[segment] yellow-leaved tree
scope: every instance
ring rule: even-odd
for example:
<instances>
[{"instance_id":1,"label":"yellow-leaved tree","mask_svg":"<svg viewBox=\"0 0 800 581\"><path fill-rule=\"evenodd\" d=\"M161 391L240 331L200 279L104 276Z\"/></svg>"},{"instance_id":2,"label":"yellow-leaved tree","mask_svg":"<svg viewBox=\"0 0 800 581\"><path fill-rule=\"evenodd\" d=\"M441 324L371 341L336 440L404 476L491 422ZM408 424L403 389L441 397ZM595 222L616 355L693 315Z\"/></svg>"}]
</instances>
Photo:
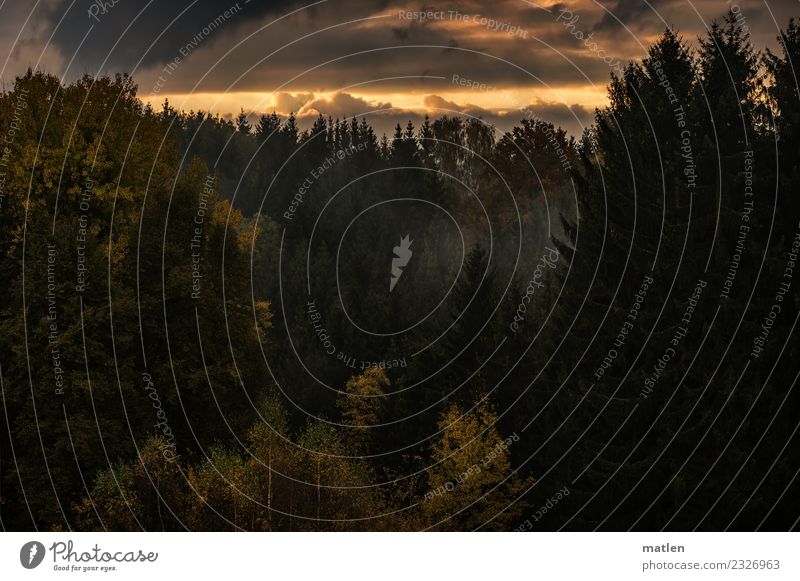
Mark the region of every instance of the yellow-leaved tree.
<instances>
[{"instance_id":1,"label":"yellow-leaved tree","mask_svg":"<svg viewBox=\"0 0 800 581\"><path fill-rule=\"evenodd\" d=\"M337 397L337 407L341 413L342 423L346 426L345 441L350 452L354 454L362 454L366 455L372 452L370 428L378 424L384 397L384 388L389 385L389 381L384 371L378 368L369 368L360 375L351 377L346 384L344 392Z\"/></svg>"},{"instance_id":2,"label":"yellow-leaved tree","mask_svg":"<svg viewBox=\"0 0 800 581\"><path fill-rule=\"evenodd\" d=\"M520 439L516 432L504 439L496 428L497 417L486 398L482 398L471 410L465 411L455 404L448 407L438 421L439 435L432 445L431 456L435 463L427 472L427 489L420 501L422 515L427 528L438 530L472 530L480 528L491 530L508 530L510 525L516 521L523 506L518 499L532 484L534 480L520 478L512 468L510 456L512 447Z\"/></svg>"}]
</instances>

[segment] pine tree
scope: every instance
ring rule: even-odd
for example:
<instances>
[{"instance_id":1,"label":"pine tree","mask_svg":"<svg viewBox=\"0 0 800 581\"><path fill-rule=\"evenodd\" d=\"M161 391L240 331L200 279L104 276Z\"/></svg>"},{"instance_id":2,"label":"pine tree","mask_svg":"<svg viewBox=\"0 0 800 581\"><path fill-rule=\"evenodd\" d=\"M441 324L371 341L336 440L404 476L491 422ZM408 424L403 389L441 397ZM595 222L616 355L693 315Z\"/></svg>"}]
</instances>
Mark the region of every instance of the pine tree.
<instances>
[{"instance_id":1,"label":"pine tree","mask_svg":"<svg viewBox=\"0 0 800 581\"><path fill-rule=\"evenodd\" d=\"M236 119L236 127L239 132L246 135L250 135L252 128L248 120L247 115L242 108L239 114Z\"/></svg>"}]
</instances>

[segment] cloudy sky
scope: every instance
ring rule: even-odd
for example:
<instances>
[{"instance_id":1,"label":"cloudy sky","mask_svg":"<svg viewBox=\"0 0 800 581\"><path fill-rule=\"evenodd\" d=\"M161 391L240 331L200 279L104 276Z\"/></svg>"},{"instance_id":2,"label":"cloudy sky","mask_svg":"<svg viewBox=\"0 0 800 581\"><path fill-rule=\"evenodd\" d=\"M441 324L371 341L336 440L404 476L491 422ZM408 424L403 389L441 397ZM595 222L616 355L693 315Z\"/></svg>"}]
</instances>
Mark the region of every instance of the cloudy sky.
<instances>
[{"instance_id":1,"label":"cloudy sky","mask_svg":"<svg viewBox=\"0 0 800 581\"><path fill-rule=\"evenodd\" d=\"M365 116L382 132L398 121L455 113L480 117L505 130L529 111L577 132L591 121L593 109L605 102L605 87L611 72L629 60L641 58L649 44L668 26L676 28L691 44L730 7L739 14L756 47L775 46L775 35L791 16L800 16L799 0L579 0L555 3L551 0L467 0L423 3L400 0L161 0L42 0L26 3L15 0L0 0L0 78L6 86L27 67L43 69L69 81L85 74L133 73L141 98L160 104L167 97L176 108L212 110L221 114L277 112L284 115L293 112L306 122L320 113L334 117Z\"/></svg>"}]
</instances>

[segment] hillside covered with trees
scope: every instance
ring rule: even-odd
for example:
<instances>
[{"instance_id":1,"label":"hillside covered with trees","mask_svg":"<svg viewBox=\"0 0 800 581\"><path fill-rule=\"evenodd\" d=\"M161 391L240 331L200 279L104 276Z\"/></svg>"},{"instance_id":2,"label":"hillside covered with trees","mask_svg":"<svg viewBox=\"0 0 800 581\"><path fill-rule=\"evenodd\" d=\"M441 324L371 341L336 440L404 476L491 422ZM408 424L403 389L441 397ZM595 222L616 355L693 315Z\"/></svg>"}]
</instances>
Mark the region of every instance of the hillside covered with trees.
<instances>
[{"instance_id":1,"label":"hillside covered with trees","mask_svg":"<svg viewBox=\"0 0 800 581\"><path fill-rule=\"evenodd\" d=\"M64 86L52 75L30 71L0 96L0 269L1 482L0 521L4 530L661 530L786 530L797 526L800 343L796 339L800 282L794 269L800 247L800 88L800 26L791 21L780 37L780 51L756 51L731 13L696 44L667 29L642 61L611 77L607 105L581 137L521 111L517 127L501 135L479 118L442 116L376 136L369 119L317 119L308 130L276 114L234 119L144 105L130 76L87 78Z\"/></svg>"}]
</instances>

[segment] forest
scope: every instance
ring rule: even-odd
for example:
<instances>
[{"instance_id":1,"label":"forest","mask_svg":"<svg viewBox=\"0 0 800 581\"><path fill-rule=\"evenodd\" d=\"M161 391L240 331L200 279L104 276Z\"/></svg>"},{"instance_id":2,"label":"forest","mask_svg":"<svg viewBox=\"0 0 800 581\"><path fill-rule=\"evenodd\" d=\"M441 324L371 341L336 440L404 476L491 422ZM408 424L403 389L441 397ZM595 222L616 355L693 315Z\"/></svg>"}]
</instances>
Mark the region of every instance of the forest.
<instances>
[{"instance_id":1,"label":"forest","mask_svg":"<svg viewBox=\"0 0 800 581\"><path fill-rule=\"evenodd\" d=\"M318 118L305 129L295 115L220 115L144 105L132 76L85 77L71 84L30 69L0 95L0 276L5 290L0 297L0 524L3 530L236 531L790 530L797 527L800 344L796 339L800 285L795 269L800 246L800 24L790 20L773 50L755 48L731 12L696 40L667 28L642 59L609 76L607 107L596 110L593 125L577 136L524 111L514 129L501 134L480 118L437 114L377 136L368 118Z\"/></svg>"}]
</instances>

